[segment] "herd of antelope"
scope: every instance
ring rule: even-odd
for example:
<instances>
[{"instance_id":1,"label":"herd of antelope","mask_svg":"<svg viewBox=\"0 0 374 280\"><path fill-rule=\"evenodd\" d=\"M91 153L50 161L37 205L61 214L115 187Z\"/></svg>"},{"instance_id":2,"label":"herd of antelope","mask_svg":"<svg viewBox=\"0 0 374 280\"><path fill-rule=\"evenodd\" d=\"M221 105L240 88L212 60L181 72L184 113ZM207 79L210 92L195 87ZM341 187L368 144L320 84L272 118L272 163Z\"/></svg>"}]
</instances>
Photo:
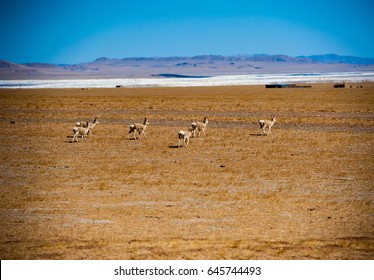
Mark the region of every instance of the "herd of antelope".
<instances>
[{"instance_id":1,"label":"herd of antelope","mask_svg":"<svg viewBox=\"0 0 374 280\"><path fill-rule=\"evenodd\" d=\"M177 147L181 147L181 141L183 146L187 147L189 143L190 137L196 137L196 132L199 138L201 132L205 138L206 136L205 130L208 123L207 117L204 117L203 122L192 122L190 127L188 127L187 131L181 130L178 133L178 142ZM88 121L84 122L76 122L75 126L73 129L73 138L72 142L77 142L80 135L82 141L86 140L88 135L92 135L92 130L99 122L96 116L92 122ZM142 134L145 140L146 139L146 135L145 131L149 123L147 118L145 118L143 123L134 123L129 126L129 140L130 138L130 134L133 134L133 140L139 139ZM263 135L267 135L272 134L271 129L274 124L276 120L275 116L272 116L271 120L261 120L258 122Z\"/></svg>"}]
</instances>

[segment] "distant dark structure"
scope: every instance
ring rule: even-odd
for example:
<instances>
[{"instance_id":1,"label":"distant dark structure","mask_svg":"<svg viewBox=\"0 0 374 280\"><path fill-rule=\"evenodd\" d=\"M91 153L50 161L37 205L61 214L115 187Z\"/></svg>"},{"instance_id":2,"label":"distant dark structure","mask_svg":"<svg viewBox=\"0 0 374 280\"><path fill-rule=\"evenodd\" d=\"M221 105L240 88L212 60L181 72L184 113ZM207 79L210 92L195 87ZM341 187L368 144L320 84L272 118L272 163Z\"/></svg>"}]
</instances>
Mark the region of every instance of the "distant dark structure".
<instances>
[{"instance_id":1,"label":"distant dark structure","mask_svg":"<svg viewBox=\"0 0 374 280\"><path fill-rule=\"evenodd\" d=\"M335 83L334 86L334 88L345 88L345 83Z\"/></svg>"},{"instance_id":2,"label":"distant dark structure","mask_svg":"<svg viewBox=\"0 0 374 280\"><path fill-rule=\"evenodd\" d=\"M265 84L265 88L310 88L313 87L309 85L299 86L295 85L297 84L267 84L266 86Z\"/></svg>"},{"instance_id":3,"label":"distant dark structure","mask_svg":"<svg viewBox=\"0 0 374 280\"><path fill-rule=\"evenodd\" d=\"M264 86L266 87L264 88L293 88L297 86L294 84L268 84Z\"/></svg>"}]
</instances>

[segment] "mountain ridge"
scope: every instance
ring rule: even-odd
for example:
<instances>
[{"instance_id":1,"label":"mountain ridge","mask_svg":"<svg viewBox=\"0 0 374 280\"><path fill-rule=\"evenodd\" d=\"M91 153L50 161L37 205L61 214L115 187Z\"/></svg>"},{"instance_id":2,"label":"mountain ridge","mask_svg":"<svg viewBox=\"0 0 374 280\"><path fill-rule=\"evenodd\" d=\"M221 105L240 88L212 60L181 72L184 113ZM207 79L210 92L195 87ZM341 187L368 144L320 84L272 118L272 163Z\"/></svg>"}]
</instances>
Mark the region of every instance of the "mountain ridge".
<instances>
[{"instance_id":1,"label":"mountain ridge","mask_svg":"<svg viewBox=\"0 0 374 280\"><path fill-rule=\"evenodd\" d=\"M53 64L40 62L28 63L15 63L4 60L0 60L0 79L27 79L84 78L135 77L146 77L164 74L189 75L207 75L269 73L303 72L324 71L355 71L359 70L368 71L374 71L374 58L366 58L351 56L344 56L333 54L302 56L294 57L282 54L273 55L263 54L256 54L252 55L208 55L157 57L134 57L116 58L100 57L93 61L89 62L74 64Z\"/></svg>"}]
</instances>

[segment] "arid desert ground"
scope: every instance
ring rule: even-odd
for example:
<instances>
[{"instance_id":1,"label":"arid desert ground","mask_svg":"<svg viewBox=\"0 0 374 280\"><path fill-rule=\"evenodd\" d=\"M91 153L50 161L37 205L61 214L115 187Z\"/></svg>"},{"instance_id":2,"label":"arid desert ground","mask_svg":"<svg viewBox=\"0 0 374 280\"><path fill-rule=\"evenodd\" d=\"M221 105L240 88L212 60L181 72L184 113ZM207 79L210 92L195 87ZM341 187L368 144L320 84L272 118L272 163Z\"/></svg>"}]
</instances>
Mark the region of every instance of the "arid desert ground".
<instances>
[{"instance_id":1,"label":"arid desert ground","mask_svg":"<svg viewBox=\"0 0 374 280\"><path fill-rule=\"evenodd\" d=\"M355 84L350 88L335 89L332 84L316 84L309 88L266 89L262 86L166 88L59 89L0 89L0 96L0 255L1 259L322 259L374 259L374 83L365 83L361 89ZM206 115L209 121L205 137L191 138L188 148L177 148L177 132L185 129L194 121L201 121ZM86 141L72 142L72 129L77 121L92 120L96 116L100 122ZM128 133L130 124L143 121L144 117L148 117L147 139L131 140ZM262 136L258 124L259 119L270 119L273 114L277 120L272 129L272 135Z\"/></svg>"}]
</instances>

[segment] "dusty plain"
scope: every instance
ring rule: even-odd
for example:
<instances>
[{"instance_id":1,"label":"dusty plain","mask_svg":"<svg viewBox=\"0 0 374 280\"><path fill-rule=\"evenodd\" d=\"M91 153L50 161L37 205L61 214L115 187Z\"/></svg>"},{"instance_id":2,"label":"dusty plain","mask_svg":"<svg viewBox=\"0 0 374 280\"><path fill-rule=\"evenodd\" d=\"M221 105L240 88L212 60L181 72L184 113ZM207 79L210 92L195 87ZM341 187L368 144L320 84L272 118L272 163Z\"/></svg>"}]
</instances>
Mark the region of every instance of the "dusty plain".
<instances>
[{"instance_id":1,"label":"dusty plain","mask_svg":"<svg viewBox=\"0 0 374 280\"><path fill-rule=\"evenodd\" d=\"M310 88L267 89L263 86L168 88L58 89L0 89L0 259L374 259L374 84L368 83L359 88L353 83L352 88L334 89L332 84L317 84ZM177 132L188 127L192 121L201 121L205 115L209 119L206 138L192 138L188 148L177 148ZM76 121L89 120L96 116L100 122L85 142L72 143L72 128ZM128 124L141 121L148 116L147 139L131 140L128 134ZM272 135L262 137L257 120L270 118L274 114L277 118Z\"/></svg>"}]
</instances>

